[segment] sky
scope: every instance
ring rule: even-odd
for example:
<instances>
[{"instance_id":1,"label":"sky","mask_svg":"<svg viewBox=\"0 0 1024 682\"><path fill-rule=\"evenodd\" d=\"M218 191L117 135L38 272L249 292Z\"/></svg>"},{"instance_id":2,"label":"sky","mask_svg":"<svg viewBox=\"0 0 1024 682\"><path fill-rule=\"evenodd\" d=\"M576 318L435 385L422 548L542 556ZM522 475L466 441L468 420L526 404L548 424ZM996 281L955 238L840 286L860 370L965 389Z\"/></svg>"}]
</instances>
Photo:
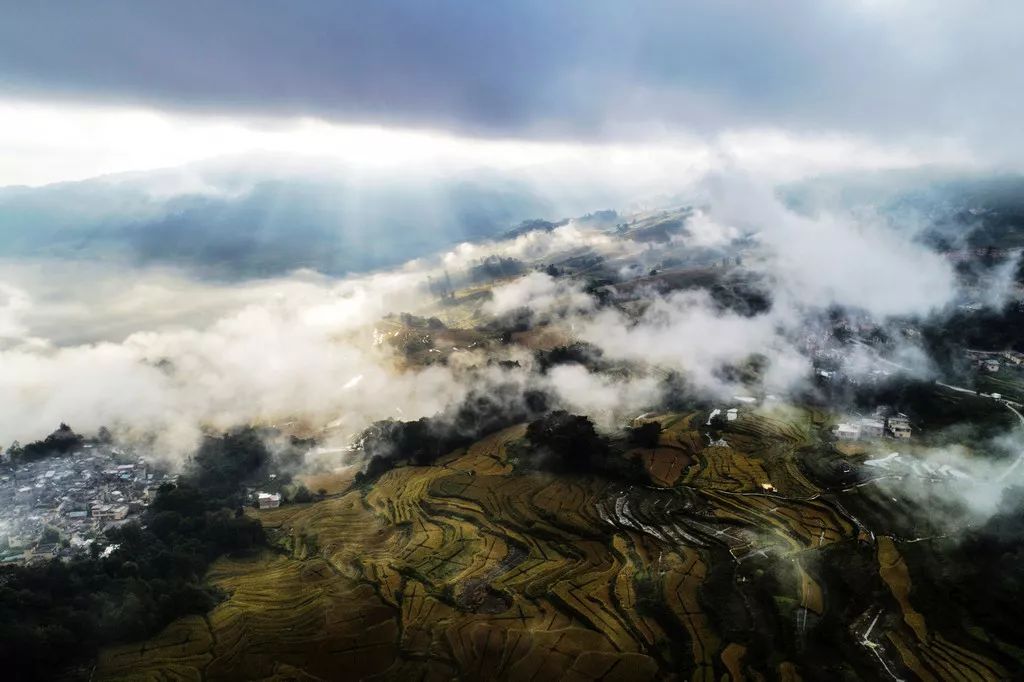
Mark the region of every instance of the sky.
<instances>
[{"instance_id":1,"label":"sky","mask_svg":"<svg viewBox=\"0 0 1024 682\"><path fill-rule=\"evenodd\" d=\"M99 0L90 3L0 2L0 185L36 185L253 152L323 155L369 165L452 162L512 165L590 154L643 154L654 145L695 156L734 153L738 137L747 156L775 154L800 161L844 147L846 160L867 154L883 167L893 163L1015 165L1024 146L1019 126L1024 88L1020 3L905 0L808 0L652 2L543 1L342 3L308 0L287 3L225 1L160 3Z\"/></svg>"}]
</instances>

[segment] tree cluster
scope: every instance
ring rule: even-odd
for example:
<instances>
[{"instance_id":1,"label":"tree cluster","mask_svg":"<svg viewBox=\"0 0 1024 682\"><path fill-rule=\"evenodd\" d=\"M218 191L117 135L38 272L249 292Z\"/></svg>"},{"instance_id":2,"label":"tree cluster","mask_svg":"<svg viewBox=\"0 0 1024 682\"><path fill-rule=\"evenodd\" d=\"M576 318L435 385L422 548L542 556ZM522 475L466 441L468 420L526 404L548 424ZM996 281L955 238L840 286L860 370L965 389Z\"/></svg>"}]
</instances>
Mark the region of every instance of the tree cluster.
<instances>
[{"instance_id":1,"label":"tree cluster","mask_svg":"<svg viewBox=\"0 0 1024 682\"><path fill-rule=\"evenodd\" d=\"M921 598L946 604L947 608L936 613L952 626L959 627L966 623L979 627L1005 642L1016 644L1020 637L1020 613L1024 605L1024 487L1005 490L1000 510L986 522L959 537L946 538L927 543L903 544L901 549L912 569L922 566L927 573L929 580L920 580L914 575L914 585Z\"/></svg>"},{"instance_id":2,"label":"tree cluster","mask_svg":"<svg viewBox=\"0 0 1024 682\"><path fill-rule=\"evenodd\" d=\"M472 443L485 435L533 418L547 409L548 397L539 391L523 391L513 384L501 384L487 391L475 390L457 407L439 415L406 422L390 420L376 422L364 431L359 441L367 464L357 477L357 483L372 480L402 461L419 466L429 465L443 455Z\"/></svg>"},{"instance_id":3,"label":"tree cluster","mask_svg":"<svg viewBox=\"0 0 1024 682\"><path fill-rule=\"evenodd\" d=\"M81 448L85 441L84 437L76 433L66 423L61 423L57 429L42 440L29 443L23 446L17 443L13 444L7 451L12 461L36 461L50 456L67 454Z\"/></svg>"},{"instance_id":4,"label":"tree cluster","mask_svg":"<svg viewBox=\"0 0 1024 682\"><path fill-rule=\"evenodd\" d=\"M961 309L946 317L936 317L923 326L921 331L929 356L936 360L944 369L955 369L962 356L963 348L996 351L1009 350L1024 351L1024 307L1014 300L999 310L984 308L976 310Z\"/></svg>"},{"instance_id":5,"label":"tree cluster","mask_svg":"<svg viewBox=\"0 0 1024 682\"><path fill-rule=\"evenodd\" d=\"M521 261L514 258L493 255L472 266L468 274L468 278L471 283L485 282L503 278L516 276L525 272L527 266Z\"/></svg>"},{"instance_id":6,"label":"tree cluster","mask_svg":"<svg viewBox=\"0 0 1024 682\"><path fill-rule=\"evenodd\" d=\"M601 349L591 344L584 342L576 342L566 345L558 346L549 350L538 350L534 353L539 370L543 373L558 365L576 363L584 366L592 370L599 370L603 368L602 353Z\"/></svg>"},{"instance_id":7,"label":"tree cluster","mask_svg":"<svg viewBox=\"0 0 1024 682\"><path fill-rule=\"evenodd\" d=\"M635 432L628 432L624 443L613 442L597 433L592 421L584 416L574 415L562 410L553 411L530 423L527 428L526 439L528 446L520 449L517 459L519 468L561 474L590 474L643 483L649 480L639 460L625 458L623 444L633 445L633 438L649 443L654 432L653 427L642 428Z\"/></svg>"}]
</instances>

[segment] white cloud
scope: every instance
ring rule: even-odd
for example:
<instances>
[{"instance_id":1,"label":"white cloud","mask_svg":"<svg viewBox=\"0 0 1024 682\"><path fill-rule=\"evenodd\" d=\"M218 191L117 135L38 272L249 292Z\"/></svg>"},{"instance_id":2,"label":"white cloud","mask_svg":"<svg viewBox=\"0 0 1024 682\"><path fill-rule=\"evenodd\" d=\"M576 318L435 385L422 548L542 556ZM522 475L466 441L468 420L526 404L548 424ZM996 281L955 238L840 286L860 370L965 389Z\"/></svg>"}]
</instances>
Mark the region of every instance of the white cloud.
<instances>
[{"instance_id":1,"label":"white cloud","mask_svg":"<svg viewBox=\"0 0 1024 682\"><path fill-rule=\"evenodd\" d=\"M0 99L0 176L0 185L41 185L111 174L167 168L223 157L257 156L274 159L275 169L327 163L393 173L433 173L463 169L521 170L531 180L565 186L603 186L622 195L635 194L639 199L671 191L709 171L741 168L783 181L820 173L885 168L907 168L929 163L963 165L974 162L968 152L954 141L927 139L899 145L882 145L866 137L837 132L806 134L775 128L733 128L704 137L677 132L656 141L612 142L567 142L463 137L440 131L334 123L311 117L270 117L189 114L146 108L67 101L8 99Z\"/></svg>"},{"instance_id":2,"label":"white cloud","mask_svg":"<svg viewBox=\"0 0 1024 682\"><path fill-rule=\"evenodd\" d=\"M175 325L161 325L161 319L140 315L138 325L153 324L152 330L132 333L122 341L76 344L63 347L21 343L0 352L0 439L29 441L43 436L62 420L85 433L104 425L135 436L158 435L160 453L185 454L195 443L201 427L227 428L240 423L270 423L292 417L306 419L314 426L337 420L343 435L357 431L373 420L390 417L415 418L433 414L460 398L467 386L454 369L439 367L398 373L386 347L374 345L373 324L389 311L422 302L410 282L418 282L421 275L399 272L337 282L278 282L276 288L262 283L243 293L238 286L191 285L191 295L218 300L225 310L213 323L188 326L187 305ZM104 314L118 315L97 303L92 323L104 327Z\"/></svg>"},{"instance_id":3,"label":"white cloud","mask_svg":"<svg viewBox=\"0 0 1024 682\"><path fill-rule=\"evenodd\" d=\"M0 273L6 298L0 301L0 324L11 339L0 356L0 439L37 439L62 420L85 432L106 425L136 434L157 434L168 452L187 452L203 426L222 428L245 422L272 422L298 416L316 426L336 421L343 436L355 433L373 420L388 417L410 419L433 414L460 398L481 378L472 367L482 359L468 354L445 366L399 372L386 349L374 344L373 326L387 313L422 309L426 277L444 267L461 268L493 252L540 262L583 247L614 256L629 256L634 243L572 223L550 232L537 232L504 242L458 246L445 255L365 277L334 280L311 273L242 284L203 284L170 270L112 272L103 266L7 264ZM769 313L749 317L719 310L704 290L642 295L646 306L638 315L598 306L577 282L534 272L496 287L484 311L497 316L525 307L563 321L563 329L602 349L608 359L631 362L641 369L626 379L595 375L578 366L555 368L546 382L568 404L608 423L653 402L659 372L642 368L681 369L695 386L719 394L737 390L720 375L722 364L743 363L752 353L768 357L763 389L781 393L806 379L810 363L791 342L809 315L834 303L862 308L878 316L922 312L944 305L954 293L949 265L911 240L910 233L842 217L798 215L782 206L768 190L748 183L709 184L710 208L697 214L690 239L703 244L723 244L736 235L757 229L760 243L747 266L762 271L774 301Z\"/></svg>"},{"instance_id":4,"label":"white cloud","mask_svg":"<svg viewBox=\"0 0 1024 682\"><path fill-rule=\"evenodd\" d=\"M588 311L594 307L593 299L581 291L578 285L570 281L557 279L540 272L532 272L510 283L496 287L492 291L493 297L485 307L488 312L497 316L503 315L524 307L539 313Z\"/></svg>"},{"instance_id":5,"label":"white cloud","mask_svg":"<svg viewBox=\"0 0 1024 682\"><path fill-rule=\"evenodd\" d=\"M785 207L773 194L769 185L735 176L720 176L708 184L712 217L726 224L742 226L756 233L769 254L766 262L757 265L775 280L777 292L795 305L825 307L834 304L861 308L877 316L887 316L929 312L950 302L955 294L954 272L948 260L912 239L916 231L905 226L893 226L877 221L858 220L841 214L801 215Z\"/></svg>"},{"instance_id":6,"label":"white cloud","mask_svg":"<svg viewBox=\"0 0 1024 682\"><path fill-rule=\"evenodd\" d=\"M783 319L779 313L749 317L717 311L705 291L685 291L662 297L654 296L649 307L635 320L615 309L605 309L590 318L576 320L575 326L581 339L598 347L609 357L644 363L685 372L688 379L699 388L718 393L733 391L735 387L726 385L717 373L723 364L741 363L754 353L767 355L772 363L764 386L769 390L781 391L806 378L810 365L792 347L783 334Z\"/></svg>"},{"instance_id":7,"label":"white cloud","mask_svg":"<svg viewBox=\"0 0 1024 682\"><path fill-rule=\"evenodd\" d=\"M23 291L12 286L0 283L0 339L19 337L25 334L27 329L23 323L22 316L31 306L29 296Z\"/></svg>"},{"instance_id":8,"label":"white cloud","mask_svg":"<svg viewBox=\"0 0 1024 682\"><path fill-rule=\"evenodd\" d=\"M653 376L642 376L626 378L603 375L589 372L585 367L576 364L554 366L548 372L546 385L572 412L590 417L599 427L609 429L636 415L638 411L657 405L661 395L660 383Z\"/></svg>"}]
</instances>

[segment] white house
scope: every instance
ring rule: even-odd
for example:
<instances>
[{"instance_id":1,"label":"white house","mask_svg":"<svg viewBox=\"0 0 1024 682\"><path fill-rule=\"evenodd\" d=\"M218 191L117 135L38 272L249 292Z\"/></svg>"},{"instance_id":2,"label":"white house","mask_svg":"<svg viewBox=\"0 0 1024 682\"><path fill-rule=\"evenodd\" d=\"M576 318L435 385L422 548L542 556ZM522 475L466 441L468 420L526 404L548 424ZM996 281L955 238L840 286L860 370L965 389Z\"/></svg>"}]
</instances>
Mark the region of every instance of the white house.
<instances>
[{"instance_id":1,"label":"white house","mask_svg":"<svg viewBox=\"0 0 1024 682\"><path fill-rule=\"evenodd\" d=\"M892 437L905 440L911 438L912 430L909 419L905 414L900 413L888 418L887 423L887 429Z\"/></svg>"},{"instance_id":2,"label":"white house","mask_svg":"<svg viewBox=\"0 0 1024 682\"><path fill-rule=\"evenodd\" d=\"M281 494L273 493L259 492L257 495L257 502L260 509L276 508L280 506L281 498Z\"/></svg>"},{"instance_id":3,"label":"white house","mask_svg":"<svg viewBox=\"0 0 1024 682\"><path fill-rule=\"evenodd\" d=\"M845 423L840 423L835 427L834 431L837 439L842 440L857 440L860 436L860 431L859 427L853 424Z\"/></svg>"},{"instance_id":4,"label":"white house","mask_svg":"<svg viewBox=\"0 0 1024 682\"><path fill-rule=\"evenodd\" d=\"M859 420L858 424L861 438L879 438L884 435L885 427L883 422L878 419L864 418Z\"/></svg>"}]
</instances>

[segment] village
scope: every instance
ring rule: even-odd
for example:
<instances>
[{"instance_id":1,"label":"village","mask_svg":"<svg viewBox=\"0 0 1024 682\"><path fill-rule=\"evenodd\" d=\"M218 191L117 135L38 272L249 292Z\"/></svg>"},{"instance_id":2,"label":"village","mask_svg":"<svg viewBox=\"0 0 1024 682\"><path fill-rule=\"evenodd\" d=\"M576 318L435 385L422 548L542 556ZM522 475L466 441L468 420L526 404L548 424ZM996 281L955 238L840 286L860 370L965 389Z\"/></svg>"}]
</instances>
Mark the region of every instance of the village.
<instances>
[{"instance_id":1,"label":"village","mask_svg":"<svg viewBox=\"0 0 1024 682\"><path fill-rule=\"evenodd\" d=\"M134 519L149 505L162 483L175 483L177 476L167 474L126 452L105 444L87 443L74 452L16 463L7 458L0 467L0 563L29 563L57 558L68 559L87 553L95 543L98 550L111 551L105 544L104 531Z\"/></svg>"}]
</instances>

